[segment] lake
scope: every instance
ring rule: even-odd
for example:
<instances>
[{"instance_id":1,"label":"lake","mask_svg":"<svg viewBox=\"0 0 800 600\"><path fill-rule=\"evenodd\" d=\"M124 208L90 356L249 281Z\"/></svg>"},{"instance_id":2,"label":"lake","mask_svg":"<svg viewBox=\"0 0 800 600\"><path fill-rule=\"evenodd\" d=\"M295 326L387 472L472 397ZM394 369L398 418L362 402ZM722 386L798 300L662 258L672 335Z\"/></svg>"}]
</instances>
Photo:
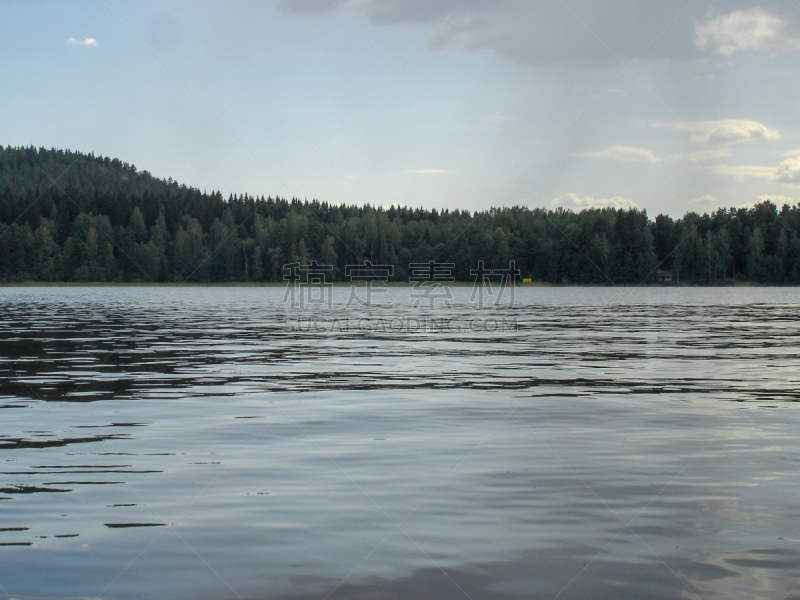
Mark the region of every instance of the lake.
<instances>
[{"instance_id":1,"label":"lake","mask_svg":"<svg viewBox=\"0 0 800 600\"><path fill-rule=\"evenodd\" d=\"M0 597L230 600L264 598L354 599L679 598L800 598L800 340L798 291L793 288L517 288L512 302L479 306L470 287L453 287L451 297L429 304L414 298L412 288L392 287L362 305L347 288L333 288L321 302L291 298L282 287L0 288Z\"/></svg>"}]
</instances>

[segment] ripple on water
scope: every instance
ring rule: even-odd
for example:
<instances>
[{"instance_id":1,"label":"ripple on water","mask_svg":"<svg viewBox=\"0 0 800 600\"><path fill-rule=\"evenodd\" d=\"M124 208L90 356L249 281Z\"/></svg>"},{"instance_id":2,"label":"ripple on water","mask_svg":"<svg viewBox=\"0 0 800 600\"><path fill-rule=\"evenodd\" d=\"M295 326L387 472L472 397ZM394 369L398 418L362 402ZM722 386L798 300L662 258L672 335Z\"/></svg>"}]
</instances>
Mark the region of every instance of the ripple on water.
<instances>
[{"instance_id":1,"label":"ripple on water","mask_svg":"<svg viewBox=\"0 0 800 600\"><path fill-rule=\"evenodd\" d=\"M401 288L392 288L386 305L361 308L359 330L288 329L285 321L324 316L327 324L354 318L342 299L321 313L293 313L280 303L282 289L3 289L0 360L0 583L14 596L199 597L415 598L630 597L770 598L787 596L800 575L796 472L800 350L794 290L608 289L519 289L517 306L495 316L517 320L512 330L480 332L441 324L487 317L468 305L469 289L454 289L454 307L427 314L440 320L438 330L397 331L384 324L420 318Z\"/></svg>"}]
</instances>

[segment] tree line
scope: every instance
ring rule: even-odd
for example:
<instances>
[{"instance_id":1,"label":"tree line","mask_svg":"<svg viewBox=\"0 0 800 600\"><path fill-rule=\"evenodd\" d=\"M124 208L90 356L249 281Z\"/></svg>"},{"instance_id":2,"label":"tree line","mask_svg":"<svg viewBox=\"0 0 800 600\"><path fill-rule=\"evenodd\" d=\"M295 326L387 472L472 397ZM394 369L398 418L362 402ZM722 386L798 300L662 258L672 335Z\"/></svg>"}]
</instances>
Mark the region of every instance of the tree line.
<instances>
[{"instance_id":1,"label":"tree line","mask_svg":"<svg viewBox=\"0 0 800 600\"><path fill-rule=\"evenodd\" d=\"M334 266L329 275L333 281L345 280L346 266L365 262L394 265L395 281L409 281L409 264L432 261L455 264L452 274L459 281L473 281L470 271L482 260L487 269L507 268L513 259L524 278L551 283L633 284L656 281L668 272L675 283L717 283L741 280L774 284L800 283L800 205L779 207L767 200L749 208L720 209L707 215L690 212L677 220L662 214L651 221L644 210L599 208L575 211L514 206L477 212L413 208L334 205L325 202L242 195L222 196L221 192L207 192L159 178L119 160L66 150L0 147L0 282L282 282L285 264L316 262Z\"/></svg>"}]
</instances>

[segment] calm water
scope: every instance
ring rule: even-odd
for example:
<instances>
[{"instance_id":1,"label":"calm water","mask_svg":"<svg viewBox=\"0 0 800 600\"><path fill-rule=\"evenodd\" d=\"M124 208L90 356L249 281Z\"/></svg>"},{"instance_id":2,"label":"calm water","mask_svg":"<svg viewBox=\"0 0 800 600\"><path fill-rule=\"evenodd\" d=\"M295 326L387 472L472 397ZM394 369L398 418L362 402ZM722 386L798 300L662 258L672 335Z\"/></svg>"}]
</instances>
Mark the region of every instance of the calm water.
<instances>
[{"instance_id":1,"label":"calm water","mask_svg":"<svg viewBox=\"0 0 800 600\"><path fill-rule=\"evenodd\" d=\"M470 289L454 288L453 307L415 309L406 289L395 288L374 307L345 308L349 290L336 288L333 306L295 310L282 303L283 289L218 288L0 289L0 597L65 598L404 598L503 599L526 598L800 598L800 344L797 289L526 288L517 291L515 308L479 310L469 303ZM416 326L427 318L439 319L439 329Z\"/></svg>"}]
</instances>

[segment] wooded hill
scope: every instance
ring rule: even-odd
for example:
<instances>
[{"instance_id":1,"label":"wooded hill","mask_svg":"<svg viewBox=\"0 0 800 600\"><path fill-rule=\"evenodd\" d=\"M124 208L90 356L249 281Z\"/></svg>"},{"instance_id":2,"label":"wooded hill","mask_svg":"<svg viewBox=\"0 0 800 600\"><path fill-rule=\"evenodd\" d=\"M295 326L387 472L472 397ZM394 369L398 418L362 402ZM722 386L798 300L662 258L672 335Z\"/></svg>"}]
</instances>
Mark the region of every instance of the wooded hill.
<instances>
[{"instance_id":1,"label":"wooded hill","mask_svg":"<svg viewBox=\"0 0 800 600\"><path fill-rule=\"evenodd\" d=\"M720 209L712 214L688 213L676 221L663 214L650 221L645 211L607 208L578 211L520 207L498 208L476 213L403 207L341 206L321 202L234 195L226 199L218 192L208 193L154 176L120 160L69 151L0 147L0 281L5 282L39 281L112 282L215 282L282 281L284 264L310 261L334 265L332 280L345 281L345 266L365 261L394 265L394 281L408 281L408 263L435 261L455 264L454 277L471 282L470 270L482 259L488 268L504 268L513 258L525 278L552 283L638 283L655 281L659 271L670 271L673 282L708 283L741 280L778 284L800 282L800 205L778 207L767 201L747 209Z\"/></svg>"}]
</instances>

